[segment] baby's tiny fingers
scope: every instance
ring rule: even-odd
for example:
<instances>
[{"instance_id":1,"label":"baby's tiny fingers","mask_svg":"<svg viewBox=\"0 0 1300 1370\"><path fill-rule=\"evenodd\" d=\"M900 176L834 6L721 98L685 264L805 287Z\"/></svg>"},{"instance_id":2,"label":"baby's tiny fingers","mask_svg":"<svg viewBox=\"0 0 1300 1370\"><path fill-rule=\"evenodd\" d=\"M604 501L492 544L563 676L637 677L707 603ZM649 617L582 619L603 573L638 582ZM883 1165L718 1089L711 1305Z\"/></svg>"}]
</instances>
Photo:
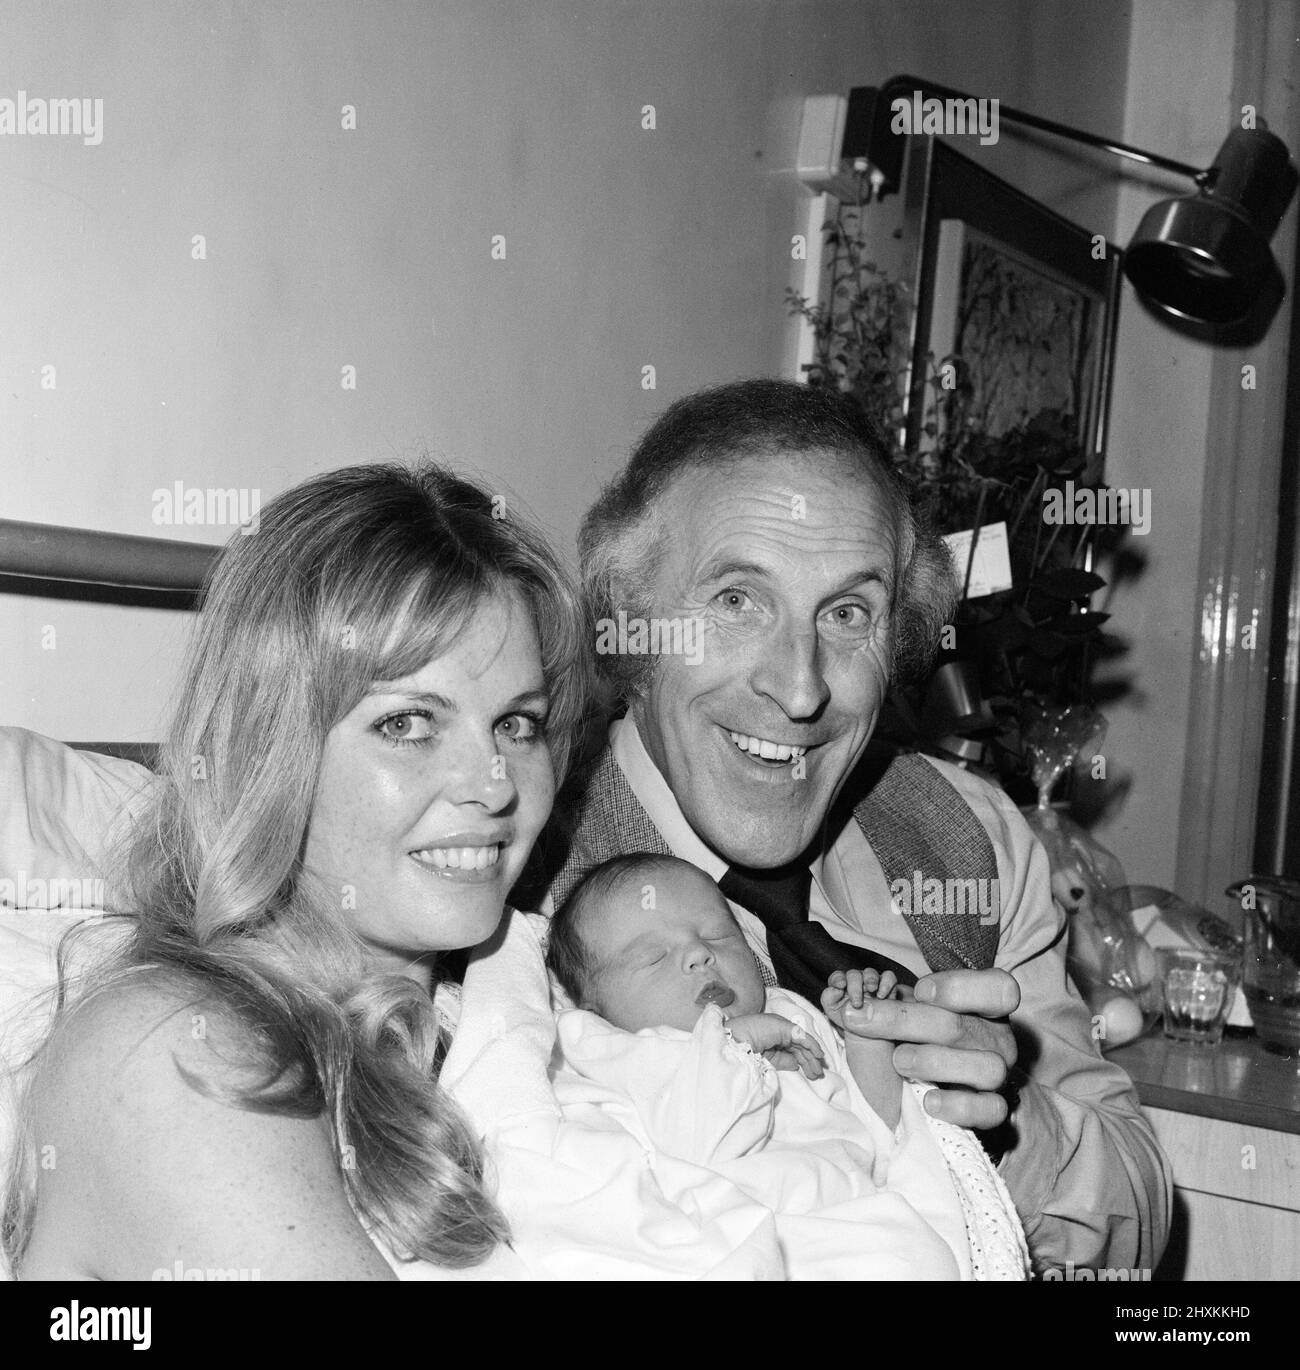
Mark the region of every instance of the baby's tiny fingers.
<instances>
[{"instance_id":1,"label":"baby's tiny fingers","mask_svg":"<svg viewBox=\"0 0 1300 1370\"><path fill-rule=\"evenodd\" d=\"M813 1049L808 1042L798 1044L795 1049L799 1053L802 1070L806 1077L812 1079L819 1079L825 1074L823 1058L819 1049Z\"/></svg>"},{"instance_id":2,"label":"baby's tiny fingers","mask_svg":"<svg viewBox=\"0 0 1300 1370\"><path fill-rule=\"evenodd\" d=\"M877 997L882 999L889 998L897 986L897 977L893 971L887 970L880 976L878 985L875 991Z\"/></svg>"}]
</instances>

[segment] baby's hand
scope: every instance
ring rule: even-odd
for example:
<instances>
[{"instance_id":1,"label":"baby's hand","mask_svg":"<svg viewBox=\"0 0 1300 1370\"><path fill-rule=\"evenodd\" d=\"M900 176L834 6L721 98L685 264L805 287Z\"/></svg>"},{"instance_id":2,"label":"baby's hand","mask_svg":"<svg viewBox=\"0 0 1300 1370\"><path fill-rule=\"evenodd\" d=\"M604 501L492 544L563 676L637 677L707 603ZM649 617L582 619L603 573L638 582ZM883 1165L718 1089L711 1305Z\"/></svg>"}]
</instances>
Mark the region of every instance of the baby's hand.
<instances>
[{"instance_id":1,"label":"baby's hand","mask_svg":"<svg viewBox=\"0 0 1300 1370\"><path fill-rule=\"evenodd\" d=\"M727 1020L726 1026L733 1039L749 1046L768 1060L779 1070L800 1070L807 1078L818 1079L825 1073L824 1054L816 1039L793 1022L777 1014L758 1013L733 1017Z\"/></svg>"},{"instance_id":2,"label":"baby's hand","mask_svg":"<svg viewBox=\"0 0 1300 1370\"><path fill-rule=\"evenodd\" d=\"M844 1007L861 1008L866 998L886 999L896 996L897 980L893 971L887 970L882 973L872 967L861 970L835 971L829 978L827 987L821 994L821 1010L838 1026L844 1029L843 1013Z\"/></svg>"},{"instance_id":3,"label":"baby's hand","mask_svg":"<svg viewBox=\"0 0 1300 1370\"><path fill-rule=\"evenodd\" d=\"M822 1010L845 1034L845 1052L850 1071L864 1098L891 1129L897 1127L901 1110L902 1081L893 1065L894 1042L862 1035L854 1027L855 1010L862 1010L866 998L885 999L904 996L892 971L861 970L837 971L831 975L821 997Z\"/></svg>"}]
</instances>

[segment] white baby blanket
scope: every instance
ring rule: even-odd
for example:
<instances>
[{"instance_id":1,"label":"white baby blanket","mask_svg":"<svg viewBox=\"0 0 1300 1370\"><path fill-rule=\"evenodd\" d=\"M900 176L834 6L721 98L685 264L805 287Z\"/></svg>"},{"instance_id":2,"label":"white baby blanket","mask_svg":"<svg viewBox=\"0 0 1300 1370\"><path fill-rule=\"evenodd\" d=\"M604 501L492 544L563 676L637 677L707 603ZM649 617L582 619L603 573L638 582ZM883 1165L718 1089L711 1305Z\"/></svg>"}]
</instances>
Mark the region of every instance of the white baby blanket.
<instances>
[{"instance_id":1,"label":"white baby blanket","mask_svg":"<svg viewBox=\"0 0 1300 1370\"><path fill-rule=\"evenodd\" d=\"M844 1067L843 1048L823 1016L802 1000L775 990L770 1005L818 1036L833 1067L820 1082L781 1071L728 1039L719 1010L708 1009L691 1034L664 1029L624 1034L587 1012L552 1013L538 926L516 912L470 962L456 1036L441 1076L485 1138L501 1203L512 1226L514 1255L534 1278L939 1279L972 1277L969 1205L959 1200L941 1131L920 1107L921 1090L904 1089L902 1121L894 1135L866 1104ZM995 1200L1006 1198L994 1175Z\"/></svg>"}]
</instances>

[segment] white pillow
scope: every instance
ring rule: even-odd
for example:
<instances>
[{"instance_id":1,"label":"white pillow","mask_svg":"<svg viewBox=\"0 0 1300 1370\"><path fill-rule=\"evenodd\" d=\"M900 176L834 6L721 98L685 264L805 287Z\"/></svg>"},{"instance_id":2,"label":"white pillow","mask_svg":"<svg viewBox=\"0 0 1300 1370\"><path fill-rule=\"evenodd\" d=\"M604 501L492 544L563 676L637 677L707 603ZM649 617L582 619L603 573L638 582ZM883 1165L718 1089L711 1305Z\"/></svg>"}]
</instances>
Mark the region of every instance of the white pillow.
<instances>
[{"instance_id":1,"label":"white pillow","mask_svg":"<svg viewBox=\"0 0 1300 1370\"><path fill-rule=\"evenodd\" d=\"M6 1171L14 1138L15 1110L24 1064L49 1028L58 976L56 956L63 934L111 902L104 889L107 858L148 799L154 776L135 762L74 750L54 740L20 728L0 727L0 1175ZM84 957L105 955L113 936L126 932L118 919L102 926L111 935L109 944L96 935L80 944L81 955L71 970L86 969ZM9 1275L0 1256L0 1281Z\"/></svg>"},{"instance_id":2,"label":"white pillow","mask_svg":"<svg viewBox=\"0 0 1300 1370\"><path fill-rule=\"evenodd\" d=\"M130 761L76 750L47 737L21 728L0 727L0 909L80 909L113 906L103 888L108 856L147 802L155 777L147 768Z\"/></svg>"},{"instance_id":3,"label":"white pillow","mask_svg":"<svg viewBox=\"0 0 1300 1370\"><path fill-rule=\"evenodd\" d=\"M132 930L129 921L120 919L93 920L94 910L0 910L0 1183L7 1175L17 1131L21 1092L29 1076L28 1063L52 1026L58 981L58 954L63 937L72 928L92 921L88 934L71 945L65 968L73 980L119 949ZM6 1259L0 1252L0 1283L13 1278Z\"/></svg>"}]
</instances>

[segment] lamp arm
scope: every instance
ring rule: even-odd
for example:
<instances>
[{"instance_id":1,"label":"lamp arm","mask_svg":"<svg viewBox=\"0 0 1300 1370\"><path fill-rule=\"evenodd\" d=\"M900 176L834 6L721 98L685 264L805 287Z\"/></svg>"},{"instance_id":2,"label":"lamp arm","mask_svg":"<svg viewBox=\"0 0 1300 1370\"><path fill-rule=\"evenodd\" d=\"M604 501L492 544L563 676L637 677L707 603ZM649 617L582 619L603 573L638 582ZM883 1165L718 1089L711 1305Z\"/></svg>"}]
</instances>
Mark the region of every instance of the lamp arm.
<instances>
[{"instance_id":1,"label":"lamp arm","mask_svg":"<svg viewBox=\"0 0 1300 1370\"><path fill-rule=\"evenodd\" d=\"M1021 124L1063 139L1079 142L1146 165L1186 177L1200 186L1204 185L1210 175L1210 170L1200 170L1187 164L1125 144L1106 139L1039 116L1004 105L999 100L998 109L999 119ZM899 75L889 79L881 89L881 97L886 107L901 91L921 93L947 99L975 99L970 94L909 75Z\"/></svg>"}]
</instances>

